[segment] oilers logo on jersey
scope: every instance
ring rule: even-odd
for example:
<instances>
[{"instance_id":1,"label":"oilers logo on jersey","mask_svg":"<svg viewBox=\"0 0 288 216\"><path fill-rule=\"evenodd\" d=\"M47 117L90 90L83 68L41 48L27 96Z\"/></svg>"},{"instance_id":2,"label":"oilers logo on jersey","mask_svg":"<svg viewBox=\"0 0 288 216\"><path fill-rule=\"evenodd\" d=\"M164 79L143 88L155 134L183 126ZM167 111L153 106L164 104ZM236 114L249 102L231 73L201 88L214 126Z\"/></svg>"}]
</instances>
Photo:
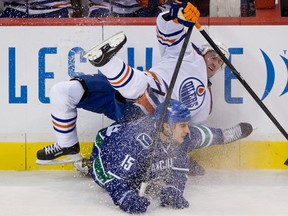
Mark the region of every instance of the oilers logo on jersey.
<instances>
[{"instance_id":1,"label":"oilers logo on jersey","mask_svg":"<svg viewBox=\"0 0 288 216\"><path fill-rule=\"evenodd\" d=\"M205 98L206 92L206 90L204 84L198 79L194 77L190 77L186 79L182 82L182 83L179 90L179 98L182 103L191 111L198 109L203 103Z\"/></svg>"}]
</instances>

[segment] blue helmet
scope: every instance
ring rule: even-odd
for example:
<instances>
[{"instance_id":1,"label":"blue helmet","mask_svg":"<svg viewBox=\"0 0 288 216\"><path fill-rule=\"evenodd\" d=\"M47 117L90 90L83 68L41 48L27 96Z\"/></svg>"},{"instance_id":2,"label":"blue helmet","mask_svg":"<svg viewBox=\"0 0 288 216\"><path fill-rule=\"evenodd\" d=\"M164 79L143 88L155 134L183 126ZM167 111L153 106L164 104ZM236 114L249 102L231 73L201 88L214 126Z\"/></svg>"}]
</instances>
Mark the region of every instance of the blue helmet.
<instances>
[{"instance_id":1,"label":"blue helmet","mask_svg":"<svg viewBox=\"0 0 288 216\"><path fill-rule=\"evenodd\" d=\"M164 122L166 122L170 125L169 126L173 128L177 122L187 122L191 120L191 114L189 110L185 105L178 101L173 99L171 99L167 108L167 110L164 118ZM164 102L157 106L155 113L155 117L157 121L160 121L161 114L164 106Z\"/></svg>"}]
</instances>

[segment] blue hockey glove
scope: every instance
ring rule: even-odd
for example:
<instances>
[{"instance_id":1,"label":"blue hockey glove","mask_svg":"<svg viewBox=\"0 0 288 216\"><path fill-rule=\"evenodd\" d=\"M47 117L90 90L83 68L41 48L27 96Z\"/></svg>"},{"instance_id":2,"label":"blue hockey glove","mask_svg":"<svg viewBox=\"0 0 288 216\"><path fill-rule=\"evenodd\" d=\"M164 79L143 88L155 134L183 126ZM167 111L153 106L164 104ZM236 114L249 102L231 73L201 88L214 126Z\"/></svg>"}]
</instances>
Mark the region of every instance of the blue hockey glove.
<instances>
[{"instance_id":1,"label":"blue hockey glove","mask_svg":"<svg viewBox=\"0 0 288 216\"><path fill-rule=\"evenodd\" d=\"M149 200L148 199L144 197L140 197L137 193L133 191L129 191L124 197L122 201L119 206L123 211L133 214L145 213L147 209L147 208L150 204Z\"/></svg>"},{"instance_id":2,"label":"blue hockey glove","mask_svg":"<svg viewBox=\"0 0 288 216\"><path fill-rule=\"evenodd\" d=\"M171 17L174 22L179 23L187 27L193 27L198 20L200 16L200 13L198 9L192 4L191 3L184 0L183 2L176 0L171 3L170 14Z\"/></svg>"},{"instance_id":3,"label":"blue hockey glove","mask_svg":"<svg viewBox=\"0 0 288 216\"><path fill-rule=\"evenodd\" d=\"M160 198L161 206L171 206L172 208L179 209L187 208L189 207L189 203L183 196L182 192L178 189L172 186L167 186L163 188L160 194Z\"/></svg>"}]
</instances>

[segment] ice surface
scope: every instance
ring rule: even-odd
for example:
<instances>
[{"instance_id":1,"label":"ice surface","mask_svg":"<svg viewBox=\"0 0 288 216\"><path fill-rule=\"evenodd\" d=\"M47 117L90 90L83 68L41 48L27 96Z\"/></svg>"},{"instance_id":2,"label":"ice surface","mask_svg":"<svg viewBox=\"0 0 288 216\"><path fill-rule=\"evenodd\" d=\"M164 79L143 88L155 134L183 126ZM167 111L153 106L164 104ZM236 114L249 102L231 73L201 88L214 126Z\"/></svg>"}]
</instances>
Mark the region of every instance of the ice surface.
<instances>
[{"instance_id":1,"label":"ice surface","mask_svg":"<svg viewBox=\"0 0 288 216\"><path fill-rule=\"evenodd\" d=\"M284 170L279 171L273 170L251 170L247 171L215 170L206 170L206 176L189 177L185 193L185 196L190 203L190 208L182 210L175 210L158 206L158 201L154 200L145 215L170 216L177 214L177 216L206 216L210 215L229 216L235 215L239 216L274 215L272 216L288 215L288 172ZM84 177L80 175L75 171L0 171L0 215L7 216L98 216L107 216L130 215L121 211L118 207L114 206L109 196L88 177Z\"/></svg>"}]
</instances>

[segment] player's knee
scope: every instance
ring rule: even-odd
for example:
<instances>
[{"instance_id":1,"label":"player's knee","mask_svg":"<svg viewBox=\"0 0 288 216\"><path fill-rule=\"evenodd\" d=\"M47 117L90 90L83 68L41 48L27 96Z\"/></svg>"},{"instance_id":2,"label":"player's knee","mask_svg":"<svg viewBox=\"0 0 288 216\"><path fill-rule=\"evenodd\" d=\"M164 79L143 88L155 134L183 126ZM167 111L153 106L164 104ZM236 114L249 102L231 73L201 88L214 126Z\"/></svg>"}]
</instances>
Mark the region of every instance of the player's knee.
<instances>
[{"instance_id":1,"label":"player's knee","mask_svg":"<svg viewBox=\"0 0 288 216\"><path fill-rule=\"evenodd\" d=\"M68 94L66 93L69 87L68 88L69 81L65 81L57 83L51 87L50 92L50 98L52 101L55 97L56 98L62 97Z\"/></svg>"},{"instance_id":2,"label":"player's knee","mask_svg":"<svg viewBox=\"0 0 288 216\"><path fill-rule=\"evenodd\" d=\"M59 105L57 106L63 105L71 107L75 107L80 101L83 96L84 92L84 90L80 82L76 80L72 80L74 81L63 81L58 83L53 86L52 87L50 91L50 101L52 105Z\"/></svg>"},{"instance_id":3,"label":"player's knee","mask_svg":"<svg viewBox=\"0 0 288 216\"><path fill-rule=\"evenodd\" d=\"M56 107L60 108L60 107L64 106L69 103L69 90L71 85L70 81L63 81L58 83L54 85L53 85L50 91L50 104L53 106L51 107Z\"/></svg>"}]
</instances>

